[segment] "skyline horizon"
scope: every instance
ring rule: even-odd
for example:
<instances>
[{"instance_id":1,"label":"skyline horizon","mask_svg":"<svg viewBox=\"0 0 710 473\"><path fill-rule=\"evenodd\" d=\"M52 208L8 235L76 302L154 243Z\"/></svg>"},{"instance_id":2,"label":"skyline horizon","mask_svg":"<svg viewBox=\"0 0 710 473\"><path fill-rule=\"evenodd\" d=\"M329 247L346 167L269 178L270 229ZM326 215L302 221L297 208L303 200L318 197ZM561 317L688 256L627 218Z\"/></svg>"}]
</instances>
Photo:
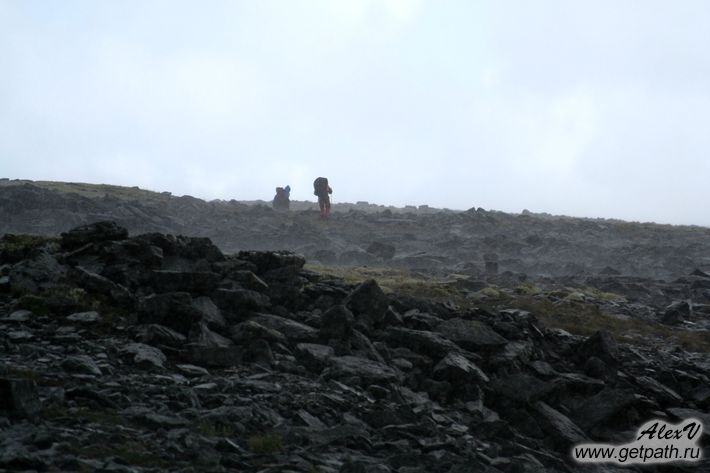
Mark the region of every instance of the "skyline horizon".
<instances>
[{"instance_id":1,"label":"skyline horizon","mask_svg":"<svg viewBox=\"0 0 710 473\"><path fill-rule=\"evenodd\" d=\"M420 207L434 211L466 212L473 209L482 209L487 212L499 212L511 215L522 215L526 213L548 217L622 222L641 225L650 224L662 226L697 227L710 229L710 225L694 223L675 223L596 215L575 215L551 212L543 209L536 210L524 207L519 210L510 210L474 205L464 208L460 208L441 206L435 206L425 202L402 204L383 203L359 198L357 201L333 201L332 204L335 210L338 205L364 205L405 210L408 206L421 211ZM220 197L210 198L190 193L177 193L169 189L155 189L134 185L104 182L66 181L39 179L0 177L0 181L36 183L57 183L96 186L118 187L139 190L159 194L168 194L172 197L191 197L207 202L226 202L235 201L241 203L261 203L270 205L273 198L260 198ZM313 197L309 199L291 199L292 202L303 203L311 203L317 211L317 198Z\"/></svg>"},{"instance_id":2,"label":"skyline horizon","mask_svg":"<svg viewBox=\"0 0 710 473\"><path fill-rule=\"evenodd\" d=\"M293 199L308 200L315 176L329 177L336 201L372 201L398 206L424 204L439 208L467 209L473 206L517 213L525 208L550 214L709 226L710 124L710 3L696 0L676 4L658 0L571 2L552 0L532 3L498 0L427 2L420 0L287 1L267 0L256 2L217 0L204 4L181 0L67 0L60 5L39 0L0 1L0 133L0 174L59 181L107 182L212 198L270 199L273 188L291 183Z\"/></svg>"}]
</instances>

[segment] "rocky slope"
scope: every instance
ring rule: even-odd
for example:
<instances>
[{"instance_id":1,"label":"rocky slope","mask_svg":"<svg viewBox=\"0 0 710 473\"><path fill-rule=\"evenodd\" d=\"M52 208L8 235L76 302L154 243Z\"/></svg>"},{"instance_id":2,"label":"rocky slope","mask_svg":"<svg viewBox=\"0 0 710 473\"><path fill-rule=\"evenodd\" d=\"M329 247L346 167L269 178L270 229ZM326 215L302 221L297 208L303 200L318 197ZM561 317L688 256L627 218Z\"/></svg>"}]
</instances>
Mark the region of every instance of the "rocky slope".
<instances>
[{"instance_id":1,"label":"rocky slope","mask_svg":"<svg viewBox=\"0 0 710 473\"><path fill-rule=\"evenodd\" d=\"M243 250L290 250L303 255L311 262L352 265L380 265L413 269L443 274L454 272L477 276L485 273L486 267L533 276L540 275L551 277L608 274L667 280L686 276L697 268L710 273L710 228L688 227L560 217L528 213L517 215L473 209L463 212L441 211L425 208L396 209L366 204L335 204L331 221L319 222L314 203L294 202L289 213L274 212L268 205L248 205L234 201L206 201L187 196L180 197L116 186L0 180L0 233L24 233L54 235L76 226L102 220L114 220L133 233L158 232L208 237L223 251L231 253Z\"/></svg>"},{"instance_id":2,"label":"rocky slope","mask_svg":"<svg viewBox=\"0 0 710 473\"><path fill-rule=\"evenodd\" d=\"M0 259L0 470L135 472L151 471L338 472L387 472L410 473L624 471L612 465L582 466L569 460L570 447L582 441L628 442L641 424L652 417L675 421L695 416L710 427L710 358L661 346L633 346L616 341L605 331L586 338L543 326L533 313L503 306L493 309L384 292L374 280L354 285L304 269L304 258L289 252L244 251L226 255L207 238L132 233L113 223L99 223L73 229L56 238L6 237ZM710 471L706 461L655 467L649 471ZM376 215L373 226L413 228L393 216ZM241 215L255 214L254 221L284 218L261 209L244 208ZM336 217L326 228L333 229L343 222L367 218L350 214ZM487 214L475 212L445 217L486 221ZM30 201L17 215L27 215L33 205ZM32 187L22 192L43 193Z\"/></svg>"}]
</instances>

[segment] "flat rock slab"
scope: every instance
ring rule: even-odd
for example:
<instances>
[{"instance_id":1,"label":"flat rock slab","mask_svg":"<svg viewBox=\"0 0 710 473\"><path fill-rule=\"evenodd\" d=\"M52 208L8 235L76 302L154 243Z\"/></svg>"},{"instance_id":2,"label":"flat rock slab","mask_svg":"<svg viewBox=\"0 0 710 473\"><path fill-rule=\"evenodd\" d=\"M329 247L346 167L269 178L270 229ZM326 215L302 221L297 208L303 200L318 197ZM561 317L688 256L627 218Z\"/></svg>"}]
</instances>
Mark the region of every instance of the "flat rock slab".
<instances>
[{"instance_id":1,"label":"flat rock slab","mask_svg":"<svg viewBox=\"0 0 710 473\"><path fill-rule=\"evenodd\" d=\"M16 310L6 317L0 320L6 322L26 322L30 320L33 316L32 312L28 310Z\"/></svg>"},{"instance_id":2,"label":"flat rock slab","mask_svg":"<svg viewBox=\"0 0 710 473\"><path fill-rule=\"evenodd\" d=\"M97 376L101 376L102 372L101 370L93 359L86 355L77 355L75 356L70 356L61 361L61 365L62 369L69 373L85 374Z\"/></svg>"},{"instance_id":3,"label":"flat rock slab","mask_svg":"<svg viewBox=\"0 0 710 473\"><path fill-rule=\"evenodd\" d=\"M86 312L74 313L65 318L69 321L83 323L95 323L101 321L101 317L99 313L95 311Z\"/></svg>"},{"instance_id":4,"label":"flat rock slab","mask_svg":"<svg viewBox=\"0 0 710 473\"><path fill-rule=\"evenodd\" d=\"M188 377L198 377L207 376L210 374L208 370L202 367L189 364L179 364L175 366L182 374Z\"/></svg>"},{"instance_id":5,"label":"flat rock slab","mask_svg":"<svg viewBox=\"0 0 710 473\"><path fill-rule=\"evenodd\" d=\"M436 365L433 370L433 377L438 380L444 380L454 384L467 384L471 383L476 384L488 383L490 380L486 374L474 363L466 358L460 353L451 352Z\"/></svg>"},{"instance_id":6,"label":"flat rock slab","mask_svg":"<svg viewBox=\"0 0 710 473\"><path fill-rule=\"evenodd\" d=\"M505 345L508 341L483 322L474 320L468 320L460 318L452 318L438 325L434 330L463 348L474 351L487 348Z\"/></svg>"},{"instance_id":7,"label":"flat rock slab","mask_svg":"<svg viewBox=\"0 0 710 473\"><path fill-rule=\"evenodd\" d=\"M268 314L260 314L255 317L250 319L263 326L278 331L288 339L295 342L315 342L318 336L318 330L307 325L279 316Z\"/></svg>"},{"instance_id":8,"label":"flat rock slab","mask_svg":"<svg viewBox=\"0 0 710 473\"><path fill-rule=\"evenodd\" d=\"M552 436L557 446L566 449L573 445L587 441L587 436L576 424L563 414L542 401L535 404L535 415L546 434Z\"/></svg>"},{"instance_id":9,"label":"flat rock slab","mask_svg":"<svg viewBox=\"0 0 710 473\"><path fill-rule=\"evenodd\" d=\"M330 366L324 371L323 376L327 378L333 378L338 379L356 377L360 378L364 382L369 384L380 382L395 382L399 380L400 374L394 369L385 364L363 358L352 356L340 356L330 358Z\"/></svg>"},{"instance_id":10,"label":"flat rock slab","mask_svg":"<svg viewBox=\"0 0 710 473\"><path fill-rule=\"evenodd\" d=\"M334 349L327 345L304 343L300 343L296 345L296 355L301 362L308 368L318 372L322 371L329 363L330 361L335 355Z\"/></svg>"},{"instance_id":11,"label":"flat rock slab","mask_svg":"<svg viewBox=\"0 0 710 473\"><path fill-rule=\"evenodd\" d=\"M141 343L131 343L124 346L121 350L124 354L132 355L132 361L140 367L149 368L157 368L162 369L167 359L164 353L160 349Z\"/></svg>"},{"instance_id":12,"label":"flat rock slab","mask_svg":"<svg viewBox=\"0 0 710 473\"><path fill-rule=\"evenodd\" d=\"M450 352L461 351L461 348L453 342L435 332L395 327L388 330L387 341L394 346L403 346L417 353L426 355L436 359L442 358Z\"/></svg>"},{"instance_id":13,"label":"flat rock slab","mask_svg":"<svg viewBox=\"0 0 710 473\"><path fill-rule=\"evenodd\" d=\"M657 399L663 403L673 405L677 405L681 404L683 400L681 396L673 390L656 380L647 376L639 376L634 379L635 383L645 391L643 392L650 392Z\"/></svg>"}]
</instances>

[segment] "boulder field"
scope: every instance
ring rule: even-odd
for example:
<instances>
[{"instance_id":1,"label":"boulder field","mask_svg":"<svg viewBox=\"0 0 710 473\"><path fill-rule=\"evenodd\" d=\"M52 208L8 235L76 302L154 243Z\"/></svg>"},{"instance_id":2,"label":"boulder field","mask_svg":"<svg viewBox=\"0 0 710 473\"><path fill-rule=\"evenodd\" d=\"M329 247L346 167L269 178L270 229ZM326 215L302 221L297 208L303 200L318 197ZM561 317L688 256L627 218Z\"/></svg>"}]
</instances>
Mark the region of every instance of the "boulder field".
<instances>
[{"instance_id":1,"label":"boulder field","mask_svg":"<svg viewBox=\"0 0 710 473\"><path fill-rule=\"evenodd\" d=\"M133 234L110 220L77 227L51 238L8 236L0 256L0 469L8 471L175 472L208 471L334 473L525 472L710 471L708 461L640 468L615 465L579 465L570 458L570 448L582 442L629 443L642 423L655 418L674 423L693 416L710 428L710 360L707 355L653 346L627 345L603 330L587 338L544 326L533 312L510 308L467 307L384 290L372 279L355 285L305 269L303 257L287 251L241 251L226 255L208 238L155 233ZM700 443L708 445L708 432L704 432Z\"/></svg>"}]
</instances>

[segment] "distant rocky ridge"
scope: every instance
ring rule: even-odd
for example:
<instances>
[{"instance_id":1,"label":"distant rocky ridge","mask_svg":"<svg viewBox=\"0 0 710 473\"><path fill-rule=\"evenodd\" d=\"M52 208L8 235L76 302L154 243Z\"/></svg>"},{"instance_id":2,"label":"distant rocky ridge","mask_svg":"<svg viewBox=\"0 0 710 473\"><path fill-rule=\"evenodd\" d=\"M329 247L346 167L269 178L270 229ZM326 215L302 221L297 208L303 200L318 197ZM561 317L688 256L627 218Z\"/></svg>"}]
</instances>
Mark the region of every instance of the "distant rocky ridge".
<instances>
[{"instance_id":1,"label":"distant rocky ridge","mask_svg":"<svg viewBox=\"0 0 710 473\"><path fill-rule=\"evenodd\" d=\"M223 251L229 253L245 250L290 250L305 256L309 261L345 265L381 265L414 269L440 274L455 273L478 276L486 273L486 269L535 276L590 276L615 274L624 276L669 280L689 275L695 268L710 273L710 228L632 223L620 221L554 217L526 212L518 215L474 209L458 212L421 208L392 209L370 204L335 204L331 221L318 221L314 203L294 202L290 213L275 212L267 205L249 205L235 201L205 201L187 196L179 197L132 188L65 183L50 183L2 180L0 184L0 233L25 233L51 235L99 220L114 220L132 233L157 232L208 237Z\"/></svg>"},{"instance_id":2,"label":"distant rocky ridge","mask_svg":"<svg viewBox=\"0 0 710 473\"><path fill-rule=\"evenodd\" d=\"M159 233L134 234L111 221L74 228L52 238L7 237L0 261L0 471L186 472L413 473L521 472L710 471L707 447L702 462L639 468L576 464L569 457L570 447L584 441L629 442L641 424L652 417L674 421L694 417L710 427L710 358L661 345L629 346L602 331L586 338L543 326L533 313L512 309L468 308L400 294L385 294L374 280L352 285L304 269L304 258L289 252L244 251L226 255L208 239ZM707 428L701 440L706 448L710 439Z\"/></svg>"}]
</instances>

